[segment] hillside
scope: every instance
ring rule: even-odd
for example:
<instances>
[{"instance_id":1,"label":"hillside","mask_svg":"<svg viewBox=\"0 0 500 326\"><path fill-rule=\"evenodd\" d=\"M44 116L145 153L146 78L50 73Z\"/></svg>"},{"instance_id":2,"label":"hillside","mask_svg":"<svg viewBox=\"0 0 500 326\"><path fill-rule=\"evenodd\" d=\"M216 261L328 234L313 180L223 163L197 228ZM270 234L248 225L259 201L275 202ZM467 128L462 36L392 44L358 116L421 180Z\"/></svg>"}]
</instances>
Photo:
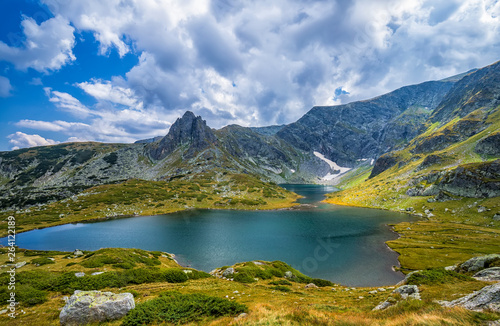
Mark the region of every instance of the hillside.
<instances>
[{"instance_id":1,"label":"hillside","mask_svg":"<svg viewBox=\"0 0 500 326\"><path fill-rule=\"evenodd\" d=\"M499 251L500 221L500 146L498 134L500 127L500 90L498 82L500 75L500 62L470 73L456 83L424 124L426 130L410 141L404 148L386 153L377 159L372 169L366 169L346 175L339 185L345 190L330 195L326 202L338 204L371 207L407 212L425 218L420 222L410 224L404 223L395 226L395 230L403 236L388 244L401 254L400 260L406 268L415 269L432 266L445 266L478 253L495 253Z\"/></svg>"}]
</instances>

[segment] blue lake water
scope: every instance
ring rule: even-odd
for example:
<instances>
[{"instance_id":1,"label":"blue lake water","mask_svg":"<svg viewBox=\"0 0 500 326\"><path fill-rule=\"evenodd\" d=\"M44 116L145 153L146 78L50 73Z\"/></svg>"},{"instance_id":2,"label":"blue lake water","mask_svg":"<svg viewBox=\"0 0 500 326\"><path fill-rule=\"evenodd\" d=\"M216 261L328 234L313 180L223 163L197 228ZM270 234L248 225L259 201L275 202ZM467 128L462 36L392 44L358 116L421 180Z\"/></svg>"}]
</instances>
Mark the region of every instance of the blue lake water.
<instances>
[{"instance_id":1,"label":"blue lake water","mask_svg":"<svg viewBox=\"0 0 500 326\"><path fill-rule=\"evenodd\" d=\"M336 206L318 203L326 193L333 191L333 187L316 185L282 185L286 188L304 196L299 202L317 206L300 209L268 211L192 210L166 215L113 219L100 222L71 224L30 231L16 235L16 243L19 247L30 249L72 251L77 248L83 250L94 250L107 247L138 248L149 250L158 250L174 253L181 263L205 271L239 262L255 260L281 260L312 277L326 279L349 286L379 286L393 284L403 279L403 274L392 270L392 266L397 265L397 254L389 249L384 242L398 237L387 225L410 220L408 215L377 210ZM5 237L0 243L5 244Z\"/></svg>"}]
</instances>

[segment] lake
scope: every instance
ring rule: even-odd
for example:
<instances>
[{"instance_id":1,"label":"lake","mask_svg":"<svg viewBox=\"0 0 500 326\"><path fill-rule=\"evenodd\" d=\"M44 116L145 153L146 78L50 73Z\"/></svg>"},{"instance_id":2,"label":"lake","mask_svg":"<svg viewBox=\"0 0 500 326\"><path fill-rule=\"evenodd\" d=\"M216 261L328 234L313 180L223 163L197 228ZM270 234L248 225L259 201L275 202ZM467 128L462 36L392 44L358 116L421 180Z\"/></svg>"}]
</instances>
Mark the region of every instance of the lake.
<instances>
[{"instance_id":1,"label":"lake","mask_svg":"<svg viewBox=\"0 0 500 326\"><path fill-rule=\"evenodd\" d=\"M317 206L296 209L269 211L203 210L191 210L165 215L113 219L100 222L69 224L21 233L16 236L16 244L21 248L43 250L73 251L77 248L83 250L95 250L107 247L141 248L147 250L158 250L174 253L182 264L208 272L215 268L240 262L256 260L281 260L311 277L324 279L350 286L378 286L394 284L403 279L403 273L393 271L392 266L398 265L397 254L389 249L384 242L398 237L387 225L413 219L408 215L378 210L337 206L319 203L326 193L334 191L331 186L311 185L281 185L303 196L298 202ZM1 245L7 243L5 238L0 240Z\"/></svg>"}]
</instances>

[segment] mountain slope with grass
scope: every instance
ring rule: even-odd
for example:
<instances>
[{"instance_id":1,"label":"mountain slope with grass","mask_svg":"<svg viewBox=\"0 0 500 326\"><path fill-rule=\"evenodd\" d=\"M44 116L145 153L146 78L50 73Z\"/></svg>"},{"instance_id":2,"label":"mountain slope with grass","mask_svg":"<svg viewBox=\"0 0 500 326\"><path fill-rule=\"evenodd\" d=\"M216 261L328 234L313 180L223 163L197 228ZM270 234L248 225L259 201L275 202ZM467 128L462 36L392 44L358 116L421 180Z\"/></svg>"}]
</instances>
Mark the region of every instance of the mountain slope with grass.
<instances>
[{"instance_id":1,"label":"mountain slope with grass","mask_svg":"<svg viewBox=\"0 0 500 326\"><path fill-rule=\"evenodd\" d=\"M422 221L411 223L402 223L395 226L395 230L403 236L399 240L388 242L390 246L401 254L400 259L403 266L409 269L417 269L430 266L441 267L447 266L480 253L500 253L500 157L498 132L500 128L500 83L500 62L490 66L469 73L456 83L424 124L425 131L410 141L404 148L384 154L377 159L372 169L365 169L346 175L340 184L344 191L328 195L327 202L336 204L371 207L411 213L422 217Z\"/></svg>"}]
</instances>

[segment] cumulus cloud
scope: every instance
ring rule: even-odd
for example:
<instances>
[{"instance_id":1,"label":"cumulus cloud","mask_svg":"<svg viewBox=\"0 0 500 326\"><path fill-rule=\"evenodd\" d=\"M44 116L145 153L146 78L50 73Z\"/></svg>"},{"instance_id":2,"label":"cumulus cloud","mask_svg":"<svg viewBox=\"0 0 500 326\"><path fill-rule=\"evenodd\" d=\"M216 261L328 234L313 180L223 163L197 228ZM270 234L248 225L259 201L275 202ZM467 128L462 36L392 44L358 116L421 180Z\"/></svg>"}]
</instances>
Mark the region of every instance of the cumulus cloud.
<instances>
[{"instance_id":1,"label":"cumulus cloud","mask_svg":"<svg viewBox=\"0 0 500 326\"><path fill-rule=\"evenodd\" d=\"M99 43L101 54L116 50L121 57L134 49L140 54L140 62L121 79L84 81L77 86L98 100L133 107L139 103L163 111L165 116L175 116L188 108L204 115L212 126L219 127L227 123L259 125L294 121L314 105L331 105L372 97L405 85L445 77L494 62L500 52L500 3L492 0L436 1L357 0L353 1L278 0L273 2L244 0L237 3L223 0L161 1L42 0L57 17L64 17L78 29L92 32Z\"/></svg>"},{"instance_id":2,"label":"cumulus cloud","mask_svg":"<svg viewBox=\"0 0 500 326\"><path fill-rule=\"evenodd\" d=\"M78 83L77 86L84 90L84 91L98 100L104 100L123 105L128 106L134 106L138 104L138 101L132 89L115 85L109 81L95 80L90 81L92 82L86 82Z\"/></svg>"},{"instance_id":3,"label":"cumulus cloud","mask_svg":"<svg viewBox=\"0 0 500 326\"><path fill-rule=\"evenodd\" d=\"M18 131L17 133L11 134L6 137L10 139L9 141L13 146L13 150L21 148L52 145L59 143L59 142L50 139L46 139L36 134L31 135L23 133Z\"/></svg>"},{"instance_id":4,"label":"cumulus cloud","mask_svg":"<svg viewBox=\"0 0 500 326\"><path fill-rule=\"evenodd\" d=\"M7 97L11 96L11 93L12 87L9 79L3 76L0 76L0 97Z\"/></svg>"},{"instance_id":5,"label":"cumulus cloud","mask_svg":"<svg viewBox=\"0 0 500 326\"><path fill-rule=\"evenodd\" d=\"M38 25L34 19L24 16L21 24L24 34L24 39L22 44L12 46L0 41L0 60L8 61L14 64L17 69L24 70L31 68L41 72L46 72L50 70L56 70L76 59L72 51L75 44L74 29L70 24L68 20L59 15L55 17L47 20Z\"/></svg>"},{"instance_id":6,"label":"cumulus cloud","mask_svg":"<svg viewBox=\"0 0 500 326\"><path fill-rule=\"evenodd\" d=\"M91 111L85 106L77 99L71 95L67 93L57 91L53 91L51 88L47 87L44 90L50 102L55 103L56 106L78 117L85 118L91 115Z\"/></svg>"}]
</instances>

